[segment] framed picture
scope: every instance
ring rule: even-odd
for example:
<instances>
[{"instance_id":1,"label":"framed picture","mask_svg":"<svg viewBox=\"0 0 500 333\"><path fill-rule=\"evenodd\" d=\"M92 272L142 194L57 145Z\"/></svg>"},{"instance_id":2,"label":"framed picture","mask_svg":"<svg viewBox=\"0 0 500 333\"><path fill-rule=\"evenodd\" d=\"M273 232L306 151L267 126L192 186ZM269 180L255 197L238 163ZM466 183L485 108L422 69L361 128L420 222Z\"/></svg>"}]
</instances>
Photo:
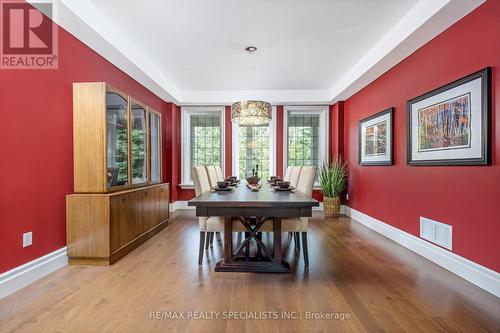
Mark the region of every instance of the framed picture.
<instances>
[{"instance_id":1,"label":"framed picture","mask_svg":"<svg viewBox=\"0 0 500 333\"><path fill-rule=\"evenodd\" d=\"M411 165L485 165L490 163L490 148L491 86L491 68L486 68L475 73L415 98L407 102L407 162Z\"/></svg>"},{"instance_id":2,"label":"framed picture","mask_svg":"<svg viewBox=\"0 0 500 333\"><path fill-rule=\"evenodd\" d=\"M358 142L359 165L393 165L393 108L390 108L359 121L359 138Z\"/></svg>"}]
</instances>

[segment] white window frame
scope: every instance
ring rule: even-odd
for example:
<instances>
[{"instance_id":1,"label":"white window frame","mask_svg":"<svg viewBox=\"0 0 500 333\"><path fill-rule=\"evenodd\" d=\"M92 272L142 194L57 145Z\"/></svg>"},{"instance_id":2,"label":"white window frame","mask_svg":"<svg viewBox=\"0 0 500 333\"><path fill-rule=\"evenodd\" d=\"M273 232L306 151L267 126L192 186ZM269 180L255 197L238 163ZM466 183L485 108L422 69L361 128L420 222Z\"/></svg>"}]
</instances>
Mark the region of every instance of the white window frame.
<instances>
[{"instance_id":1,"label":"white window frame","mask_svg":"<svg viewBox=\"0 0 500 333\"><path fill-rule=\"evenodd\" d=\"M270 175L276 174L276 139L276 108L274 105L272 108L272 118L269 124L270 142L269 171ZM233 122L232 125L232 175L237 176L239 173L239 146L238 148L239 140L239 125Z\"/></svg>"},{"instance_id":2,"label":"white window frame","mask_svg":"<svg viewBox=\"0 0 500 333\"><path fill-rule=\"evenodd\" d=\"M284 106L283 127L283 174L285 174L288 163L288 114L301 114L308 113L320 115L319 138L319 162L320 164L328 160L329 142L329 105L321 105L317 106ZM315 188L319 188L319 182L314 183Z\"/></svg>"},{"instance_id":3,"label":"white window frame","mask_svg":"<svg viewBox=\"0 0 500 333\"><path fill-rule=\"evenodd\" d=\"M225 172L225 106L193 106L191 107L181 107L181 184L181 188L193 188L193 182L191 178L190 162L191 158L190 153L191 135L190 131L191 127L190 120L190 115L212 115L219 112L221 119L220 123L221 127L221 167L224 174Z\"/></svg>"}]
</instances>

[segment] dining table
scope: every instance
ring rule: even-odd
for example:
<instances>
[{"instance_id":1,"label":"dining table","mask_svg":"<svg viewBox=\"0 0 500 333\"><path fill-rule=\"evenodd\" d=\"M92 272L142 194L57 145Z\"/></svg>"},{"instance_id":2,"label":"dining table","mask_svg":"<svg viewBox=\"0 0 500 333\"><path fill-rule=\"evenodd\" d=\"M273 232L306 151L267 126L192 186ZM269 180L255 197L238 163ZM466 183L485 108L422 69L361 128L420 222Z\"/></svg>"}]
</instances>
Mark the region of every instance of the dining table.
<instances>
[{"instance_id":1,"label":"dining table","mask_svg":"<svg viewBox=\"0 0 500 333\"><path fill-rule=\"evenodd\" d=\"M312 217L312 207L319 206L319 202L307 195L297 190L289 191L278 191L264 181L258 190L255 187L253 192L243 180L240 185L233 187L232 191L209 191L201 194L188 202L188 206L194 206L198 217L222 217L224 221L223 246L223 257L215 266L215 272L254 272L277 273L291 273L291 265L282 258L282 219L289 218ZM235 219L244 226L245 238L234 251L233 247L233 231ZM262 242L261 230L266 223L272 223L272 229L268 226L267 230L272 230L272 249ZM255 241L259 250L256 255L250 257L247 251L244 255L240 254L245 246L248 250L251 239Z\"/></svg>"}]
</instances>

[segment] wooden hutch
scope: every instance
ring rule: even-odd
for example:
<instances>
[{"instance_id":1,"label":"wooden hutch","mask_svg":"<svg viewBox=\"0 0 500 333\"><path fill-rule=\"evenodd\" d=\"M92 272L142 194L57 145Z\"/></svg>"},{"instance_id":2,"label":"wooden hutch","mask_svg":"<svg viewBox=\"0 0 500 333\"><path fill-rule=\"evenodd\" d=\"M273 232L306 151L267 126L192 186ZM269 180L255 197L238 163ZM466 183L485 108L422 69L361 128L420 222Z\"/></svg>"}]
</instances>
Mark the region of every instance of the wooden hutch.
<instances>
[{"instance_id":1,"label":"wooden hutch","mask_svg":"<svg viewBox=\"0 0 500 333\"><path fill-rule=\"evenodd\" d=\"M66 196L67 220L67 249L70 265L109 265L125 255L158 232L167 225L169 214L169 184L162 183L161 151L161 115L149 107L103 82L94 83L73 83L74 193Z\"/></svg>"}]
</instances>

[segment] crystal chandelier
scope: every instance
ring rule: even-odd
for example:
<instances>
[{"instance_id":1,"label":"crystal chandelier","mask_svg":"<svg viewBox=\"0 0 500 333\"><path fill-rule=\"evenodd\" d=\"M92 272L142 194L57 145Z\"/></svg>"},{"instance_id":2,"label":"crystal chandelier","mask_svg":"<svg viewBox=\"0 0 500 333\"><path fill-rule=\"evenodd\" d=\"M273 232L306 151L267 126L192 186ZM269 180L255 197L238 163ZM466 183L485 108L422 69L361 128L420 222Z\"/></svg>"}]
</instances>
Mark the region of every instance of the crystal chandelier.
<instances>
[{"instance_id":1,"label":"crystal chandelier","mask_svg":"<svg viewBox=\"0 0 500 333\"><path fill-rule=\"evenodd\" d=\"M232 121L241 125L257 125L266 124L270 122L272 118L272 108L271 104L263 101L251 100L233 103L232 106L231 117Z\"/></svg>"}]
</instances>

